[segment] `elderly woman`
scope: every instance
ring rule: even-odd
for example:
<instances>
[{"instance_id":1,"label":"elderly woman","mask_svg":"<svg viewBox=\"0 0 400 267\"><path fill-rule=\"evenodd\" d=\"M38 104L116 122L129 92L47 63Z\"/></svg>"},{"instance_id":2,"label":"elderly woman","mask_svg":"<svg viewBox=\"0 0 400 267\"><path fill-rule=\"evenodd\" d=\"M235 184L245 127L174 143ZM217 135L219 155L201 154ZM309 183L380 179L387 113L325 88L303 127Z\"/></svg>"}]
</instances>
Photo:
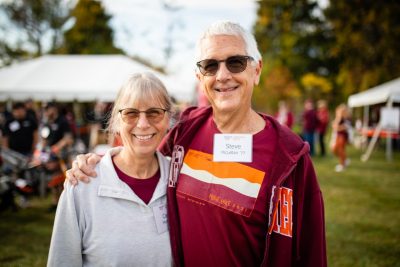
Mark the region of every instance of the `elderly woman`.
<instances>
[{"instance_id":1,"label":"elderly woman","mask_svg":"<svg viewBox=\"0 0 400 267\"><path fill-rule=\"evenodd\" d=\"M120 90L114 105L109 123L109 132L121 139L123 146L110 149L97 165L95 169L99 178L88 184L83 184L77 187L67 184L60 200L55 219L47 266L172 266L172 258L167 224L166 191L168 179L169 161L156 150L168 129L171 106L171 101L164 86L160 80L150 73L134 74Z\"/></svg>"}]
</instances>

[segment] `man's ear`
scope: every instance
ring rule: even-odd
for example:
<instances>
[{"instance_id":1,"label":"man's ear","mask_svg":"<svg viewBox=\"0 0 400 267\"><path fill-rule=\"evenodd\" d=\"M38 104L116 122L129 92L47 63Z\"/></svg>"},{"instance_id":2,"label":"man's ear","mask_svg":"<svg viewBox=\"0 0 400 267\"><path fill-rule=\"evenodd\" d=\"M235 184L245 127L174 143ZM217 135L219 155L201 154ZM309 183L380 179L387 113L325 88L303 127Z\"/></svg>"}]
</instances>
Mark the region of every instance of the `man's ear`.
<instances>
[{"instance_id":1,"label":"man's ear","mask_svg":"<svg viewBox=\"0 0 400 267\"><path fill-rule=\"evenodd\" d=\"M262 60L259 60L256 67L255 68L255 74L254 85L258 85L260 81L261 71L262 73L262 67L263 65Z\"/></svg>"},{"instance_id":2,"label":"man's ear","mask_svg":"<svg viewBox=\"0 0 400 267\"><path fill-rule=\"evenodd\" d=\"M200 83L201 81L201 74L197 71L195 71L196 78L197 78Z\"/></svg>"}]
</instances>

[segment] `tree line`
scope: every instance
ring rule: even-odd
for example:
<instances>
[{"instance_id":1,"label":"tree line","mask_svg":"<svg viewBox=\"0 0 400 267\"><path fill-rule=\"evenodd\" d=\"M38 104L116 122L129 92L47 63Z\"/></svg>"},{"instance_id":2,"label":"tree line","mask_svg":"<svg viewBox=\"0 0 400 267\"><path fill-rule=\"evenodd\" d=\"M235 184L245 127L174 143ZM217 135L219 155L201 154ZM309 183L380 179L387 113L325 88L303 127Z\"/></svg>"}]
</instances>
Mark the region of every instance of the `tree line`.
<instances>
[{"instance_id":1,"label":"tree line","mask_svg":"<svg viewBox=\"0 0 400 267\"><path fill-rule=\"evenodd\" d=\"M80 0L73 6L74 1L68 0L16 0L4 2L0 7L0 12L6 15L11 26L16 29L21 39L12 45L6 39L0 40L0 55L2 63L6 65L13 61L26 57L31 57L40 56L45 53L56 54L124 54L123 50L115 46L113 40L113 29L108 25L111 18L107 13L101 2L93 0ZM45 51L43 46L50 38L51 42L47 51Z\"/></svg>"},{"instance_id":2,"label":"tree line","mask_svg":"<svg viewBox=\"0 0 400 267\"><path fill-rule=\"evenodd\" d=\"M254 26L254 32L264 59L264 71L260 85L255 91L254 104L261 109L274 109L277 102L283 99L291 101L309 98L316 100L322 98L326 99L333 105L346 100L349 95L362 91L400 76L400 48L400 2L393 0L376 1L370 0L331 0L324 9L318 5L320 1L302 0L260 0L258 3L257 20Z\"/></svg>"},{"instance_id":3,"label":"tree line","mask_svg":"<svg viewBox=\"0 0 400 267\"><path fill-rule=\"evenodd\" d=\"M297 101L307 99L325 99L333 105L346 100L349 95L369 88L400 76L400 15L400 2L393 0L376 1L372 0L341 0L329 1L323 9L316 0L259 0L256 20L253 30L263 56L264 66L260 84L255 91L254 104L258 110L271 111L275 110L279 100ZM58 54L124 54L123 50L115 46L113 39L113 29L109 26L110 17L100 1L92 0L16 0L3 2L0 6L0 14L8 18L9 23L22 37L11 43L8 38L0 38L0 65L6 65L20 59L39 56L45 53ZM135 59L151 66L148 60L136 56ZM7 34L7 25L1 25L1 29ZM46 43L48 48L44 49Z\"/></svg>"}]
</instances>

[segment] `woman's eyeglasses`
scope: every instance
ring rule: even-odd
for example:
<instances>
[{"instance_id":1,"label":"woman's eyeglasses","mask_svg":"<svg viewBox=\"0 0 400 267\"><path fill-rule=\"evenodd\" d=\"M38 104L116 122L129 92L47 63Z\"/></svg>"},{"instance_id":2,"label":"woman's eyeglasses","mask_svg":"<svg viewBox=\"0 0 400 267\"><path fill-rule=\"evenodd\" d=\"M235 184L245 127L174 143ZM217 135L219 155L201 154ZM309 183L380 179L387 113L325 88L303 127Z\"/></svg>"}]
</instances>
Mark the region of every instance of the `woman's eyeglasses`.
<instances>
[{"instance_id":1,"label":"woman's eyeglasses","mask_svg":"<svg viewBox=\"0 0 400 267\"><path fill-rule=\"evenodd\" d=\"M238 73L242 72L246 69L248 60L253 60L255 59L250 56L246 56L239 55L235 56L231 56L224 60L208 59L202 60L196 63L197 66L202 74L206 76L214 76L217 72L220 66L220 62L225 62L227 69L232 73Z\"/></svg>"},{"instance_id":2,"label":"woman's eyeglasses","mask_svg":"<svg viewBox=\"0 0 400 267\"><path fill-rule=\"evenodd\" d=\"M158 108L150 108L144 111L141 111L137 109L131 108L127 108L123 109L120 109L119 112L123 121L128 124L132 124L130 125L136 124L140 116L140 113L144 113L148 121L153 124L160 122L164 117L165 113L167 110L166 109Z\"/></svg>"}]
</instances>

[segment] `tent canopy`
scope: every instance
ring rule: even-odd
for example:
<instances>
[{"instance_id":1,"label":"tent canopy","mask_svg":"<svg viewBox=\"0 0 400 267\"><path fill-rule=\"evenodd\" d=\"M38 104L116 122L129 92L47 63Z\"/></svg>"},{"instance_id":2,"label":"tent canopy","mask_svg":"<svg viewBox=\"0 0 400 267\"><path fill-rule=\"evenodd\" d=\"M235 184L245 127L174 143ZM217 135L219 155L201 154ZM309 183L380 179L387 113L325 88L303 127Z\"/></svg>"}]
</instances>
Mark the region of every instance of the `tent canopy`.
<instances>
[{"instance_id":1,"label":"tent canopy","mask_svg":"<svg viewBox=\"0 0 400 267\"><path fill-rule=\"evenodd\" d=\"M350 96L348 100L348 105L351 107L355 107L368 106L383 103L390 101L396 102L400 102L400 78L396 79L372 88L366 91L355 94Z\"/></svg>"},{"instance_id":2,"label":"tent canopy","mask_svg":"<svg viewBox=\"0 0 400 267\"><path fill-rule=\"evenodd\" d=\"M121 85L128 79L130 75L136 72L153 72L164 82L170 94L179 99L187 97L187 93L184 92L185 88L176 88L180 83L172 80L171 78L156 71L123 55L47 55L41 57L0 69L0 101L4 101L9 99L16 100L24 100L28 98L41 101L57 100L58 101L92 101L96 100L109 101L113 101Z\"/></svg>"}]
</instances>

